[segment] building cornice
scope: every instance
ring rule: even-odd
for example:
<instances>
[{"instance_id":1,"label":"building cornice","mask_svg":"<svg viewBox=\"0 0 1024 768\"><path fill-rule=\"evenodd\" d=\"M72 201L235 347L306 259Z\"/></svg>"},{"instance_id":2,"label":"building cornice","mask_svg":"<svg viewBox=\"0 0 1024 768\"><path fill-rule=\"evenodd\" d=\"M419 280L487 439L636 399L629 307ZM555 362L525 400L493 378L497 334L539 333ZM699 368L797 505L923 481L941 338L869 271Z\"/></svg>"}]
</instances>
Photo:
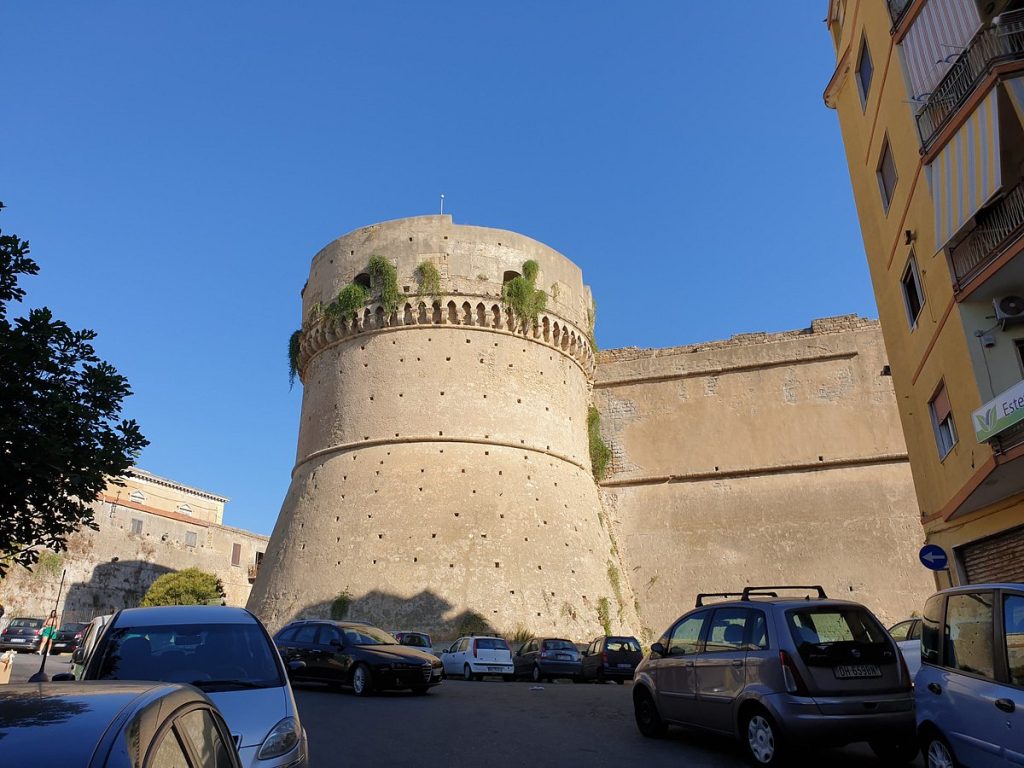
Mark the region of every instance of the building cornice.
<instances>
[{"instance_id":1,"label":"building cornice","mask_svg":"<svg viewBox=\"0 0 1024 768\"><path fill-rule=\"evenodd\" d=\"M127 476L140 481L151 483L211 500L225 505L230 499L214 493L183 484L172 480L155 475L147 471L137 467L132 467L126 473Z\"/></svg>"}]
</instances>

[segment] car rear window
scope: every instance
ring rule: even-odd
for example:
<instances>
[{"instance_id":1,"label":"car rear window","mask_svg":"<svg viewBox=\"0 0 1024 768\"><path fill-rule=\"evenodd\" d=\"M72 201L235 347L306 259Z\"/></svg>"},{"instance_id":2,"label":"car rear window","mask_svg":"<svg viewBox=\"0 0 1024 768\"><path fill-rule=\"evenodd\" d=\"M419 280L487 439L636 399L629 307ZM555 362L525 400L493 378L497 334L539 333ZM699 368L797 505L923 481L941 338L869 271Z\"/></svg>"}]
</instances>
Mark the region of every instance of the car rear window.
<instances>
[{"instance_id":1,"label":"car rear window","mask_svg":"<svg viewBox=\"0 0 1024 768\"><path fill-rule=\"evenodd\" d=\"M228 690L276 687L284 684L274 655L275 651L257 624L206 624L115 627L109 630L106 644L97 668L88 675L89 679L112 680L141 680L189 683L203 690Z\"/></svg>"},{"instance_id":2,"label":"car rear window","mask_svg":"<svg viewBox=\"0 0 1024 768\"><path fill-rule=\"evenodd\" d=\"M555 639L551 639L542 641L542 650L570 650L575 651L576 649L575 645L567 640Z\"/></svg>"},{"instance_id":3,"label":"car rear window","mask_svg":"<svg viewBox=\"0 0 1024 768\"><path fill-rule=\"evenodd\" d=\"M60 632L79 632L89 625L82 623L67 623L60 627Z\"/></svg>"},{"instance_id":4,"label":"car rear window","mask_svg":"<svg viewBox=\"0 0 1024 768\"><path fill-rule=\"evenodd\" d=\"M890 660L885 652L889 650L889 635L866 608L823 606L818 608L810 607L787 611L786 616L794 642L802 658L808 663L828 663L845 648L856 647L863 655L863 661L882 662Z\"/></svg>"},{"instance_id":5,"label":"car rear window","mask_svg":"<svg viewBox=\"0 0 1024 768\"><path fill-rule=\"evenodd\" d=\"M637 639L632 637L609 637L606 641L605 647L608 652L640 652L641 648Z\"/></svg>"},{"instance_id":6,"label":"car rear window","mask_svg":"<svg viewBox=\"0 0 1024 768\"><path fill-rule=\"evenodd\" d=\"M479 638L475 640L475 645L478 650L509 650L509 647L505 640L498 638Z\"/></svg>"},{"instance_id":7,"label":"car rear window","mask_svg":"<svg viewBox=\"0 0 1024 768\"><path fill-rule=\"evenodd\" d=\"M10 622L9 627L36 628L42 627L44 622L40 619L35 619L15 618Z\"/></svg>"}]
</instances>

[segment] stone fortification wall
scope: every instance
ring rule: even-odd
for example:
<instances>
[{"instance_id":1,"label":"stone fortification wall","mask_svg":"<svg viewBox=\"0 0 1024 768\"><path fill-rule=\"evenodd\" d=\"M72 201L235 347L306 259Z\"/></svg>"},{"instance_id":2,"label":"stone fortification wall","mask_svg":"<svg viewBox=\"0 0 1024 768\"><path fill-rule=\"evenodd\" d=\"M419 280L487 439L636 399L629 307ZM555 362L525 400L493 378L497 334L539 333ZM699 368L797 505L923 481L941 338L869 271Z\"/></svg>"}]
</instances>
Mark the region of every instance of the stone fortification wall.
<instances>
[{"instance_id":1,"label":"stone fortification wall","mask_svg":"<svg viewBox=\"0 0 1024 768\"><path fill-rule=\"evenodd\" d=\"M67 569L65 589L59 608L63 621L89 621L92 617L127 607L135 607L154 580L165 573L195 567L215 574L222 580L228 605L245 605L251 588L249 568L266 549L268 538L250 532L172 513L153 513L129 502L121 504L108 500L94 503L94 512L98 530L83 529L69 539L67 551L57 554L45 551L33 573L19 567L10 570L7 577L0 581L0 601L6 608L5 621L17 616L45 616L53 609L63 569ZM237 566L233 564L233 548L239 546Z\"/></svg>"},{"instance_id":2,"label":"stone fortification wall","mask_svg":"<svg viewBox=\"0 0 1024 768\"><path fill-rule=\"evenodd\" d=\"M298 365L304 388L296 467L250 605L272 628L296 616L341 612L394 629L412 627L450 634L481 620L502 631L521 626L584 638L600 632L599 606L606 601L616 628L633 628L632 600L606 528L590 467L586 429L594 355L587 337L592 301L579 269L557 252L531 239L507 231L454 225L450 216L429 216L384 223L353 231L317 253L303 295L304 327ZM313 307L331 302L340 289L361 275L374 254L394 263L402 296L397 312L390 316L373 301L353 319L318 318ZM548 306L535 323L515 315L500 301L503 281L530 259L539 263L537 286L549 292ZM418 295L417 267L427 260L440 272L440 296Z\"/></svg>"},{"instance_id":3,"label":"stone fortification wall","mask_svg":"<svg viewBox=\"0 0 1024 768\"><path fill-rule=\"evenodd\" d=\"M810 329L774 334L746 334L723 341L659 350L623 349L599 353L593 394L602 416L602 432L613 453L612 471L602 484L605 503L647 627L657 633L692 605L697 592L733 591L758 583L822 583L831 595L865 602L886 620L897 620L919 610L933 583L917 562L916 551L922 541L915 496L878 322L848 316L814 321Z\"/></svg>"}]
</instances>

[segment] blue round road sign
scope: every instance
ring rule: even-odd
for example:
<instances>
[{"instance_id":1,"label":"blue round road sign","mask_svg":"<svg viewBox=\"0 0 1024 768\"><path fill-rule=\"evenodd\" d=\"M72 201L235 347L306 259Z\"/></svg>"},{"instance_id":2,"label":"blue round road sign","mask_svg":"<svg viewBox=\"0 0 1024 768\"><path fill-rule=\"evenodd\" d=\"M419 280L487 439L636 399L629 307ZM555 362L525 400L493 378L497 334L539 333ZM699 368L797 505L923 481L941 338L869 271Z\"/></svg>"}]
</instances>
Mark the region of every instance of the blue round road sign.
<instances>
[{"instance_id":1,"label":"blue round road sign","mask_svg":"<svg viewBox=\"0 0 1024 768\"><path fill-rule=\"evenodd\" d=\"M948 567L948 556L941 546L930 544L922 547L919 553L919 558L922 564L927 568L935 571L946 570Z\"/></svg>"}]
</instances>

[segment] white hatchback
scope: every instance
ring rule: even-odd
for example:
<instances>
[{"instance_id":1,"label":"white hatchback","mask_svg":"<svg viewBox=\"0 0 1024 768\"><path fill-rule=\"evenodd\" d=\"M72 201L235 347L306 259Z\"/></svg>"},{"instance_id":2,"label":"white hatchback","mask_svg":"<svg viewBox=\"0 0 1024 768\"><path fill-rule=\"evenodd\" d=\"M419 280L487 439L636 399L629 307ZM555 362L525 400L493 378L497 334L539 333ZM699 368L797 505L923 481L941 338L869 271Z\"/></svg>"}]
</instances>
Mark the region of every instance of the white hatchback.
<instances>
[{"instance_id":1,"label":"white hatchback","mask_svg":"<svg viewBox=\"0 0 1024 768\"><path fill-rule=\"evenodd\" d=\"M465 680L479 680L486 675L500 675L507 681L514 681L514 669L510 647L503 638L488 636L465 636L458 639L441 653L441 659L446 677L462 676Z\"/></svg>"}]
</instances>

